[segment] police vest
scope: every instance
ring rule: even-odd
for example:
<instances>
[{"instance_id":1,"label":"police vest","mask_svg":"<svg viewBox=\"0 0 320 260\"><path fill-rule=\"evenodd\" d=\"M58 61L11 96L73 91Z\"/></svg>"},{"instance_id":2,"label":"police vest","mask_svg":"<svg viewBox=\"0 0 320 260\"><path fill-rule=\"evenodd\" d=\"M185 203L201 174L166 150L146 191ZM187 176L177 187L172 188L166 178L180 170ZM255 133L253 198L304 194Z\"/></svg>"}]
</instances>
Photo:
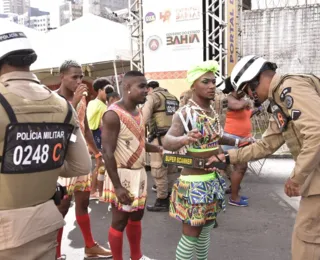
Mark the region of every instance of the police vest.
<instances>
[{"instance_id":1,"label":"police vest","mask_svg":"<svg viewBox=\"0 0 320 260\"><path fill-rule=\"evenodd\" d=\"M172 123L172 118L174 114L179 108L179 103L178 99L167 91L163 89L159 89L158 91L157 89L153 91L151 95L156 95L160 100L160 105L158 109L154 111L152 116L151 123L151 127L150 132L152 133L157 130L155 129L162 130L168 130L170 127Z\"/></svg>"},{"instance_id":2,"label":"police vest","mask_svg":"<svg viewBox=\"0 0 320 260\"><path fill-rule=\"evenodd\" d=\"M0 123L0 160L1 164L0 175L0 209L25 207L40 204L50 199L55 192L56 182L60 172L59 168L63 166L70 138L74 130L76 124L71 124L73 112L71 105L64 99L59 98L53 94L47 99L39 101L30 101L6 91L0 82L0 89L5 90L0 93L0 103L8 117L2 112ZM65 101L67 105L63 105Z\"/></svg>"}]
</instances>

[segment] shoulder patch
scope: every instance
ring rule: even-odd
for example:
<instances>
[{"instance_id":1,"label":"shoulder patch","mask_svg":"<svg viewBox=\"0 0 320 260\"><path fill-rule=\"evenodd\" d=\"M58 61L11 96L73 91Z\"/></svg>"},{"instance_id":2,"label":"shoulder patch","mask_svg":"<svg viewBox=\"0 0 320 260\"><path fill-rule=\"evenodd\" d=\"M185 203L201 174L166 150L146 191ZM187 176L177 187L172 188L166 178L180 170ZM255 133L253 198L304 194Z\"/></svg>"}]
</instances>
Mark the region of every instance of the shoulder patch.
<instances>
[{"instance_id":1,"label":"shoulder patch","mask_svg":"<svg viewBox=\"0 0 320 260\"><path fill-rule=\"evenodd\" d=\"M286 95L284 101L287 109L291 109L293 105L294 101L292 97L293 96L288 95L287 97Z\"/></svg>"},{"instance_id":2,"label":"shoulder patch","mask_svg":"<svg viewBox=\"0 0 320 260\"><path fill-rule=\"evenodd\" d=\"M280 95L280 100L283 102L285 98L286 95L291 92L291 87L288 87L284 89L283 90Z\"/></svg>"},{"instance_id":3,"label":"shoulder patch","mask_svg":"<svg viewBox=\"0 0 320 260\"><path fill-rule=\"evenodd\" d=\"M301 111L300 110L296 110L294 108L291 112L291 116L292 120L294 120L295 122L295 120L299 119L300 115L301 115Z\"/></svg>"}]
</instances>

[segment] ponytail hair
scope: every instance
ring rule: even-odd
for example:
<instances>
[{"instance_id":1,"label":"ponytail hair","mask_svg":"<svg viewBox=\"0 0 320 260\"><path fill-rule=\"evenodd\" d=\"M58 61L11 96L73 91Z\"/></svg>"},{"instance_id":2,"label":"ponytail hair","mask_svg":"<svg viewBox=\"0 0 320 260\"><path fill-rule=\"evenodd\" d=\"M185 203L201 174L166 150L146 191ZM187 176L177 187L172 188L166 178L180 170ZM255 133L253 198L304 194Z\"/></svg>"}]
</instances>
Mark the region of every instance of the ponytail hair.
<instances>
[{"instance_id":1,"label":"ponytail hair","mask_svg":"<svg viewBox=\"0 0 320 260\"><path fill-rule=\"evenodd\" d=\"M119 97L120 99L120 95L116 92L115 91L113 86L111 85L107 85L105 89L105 91L107 98L108 103L111 97Z\"/></svg>"}]
</instances>

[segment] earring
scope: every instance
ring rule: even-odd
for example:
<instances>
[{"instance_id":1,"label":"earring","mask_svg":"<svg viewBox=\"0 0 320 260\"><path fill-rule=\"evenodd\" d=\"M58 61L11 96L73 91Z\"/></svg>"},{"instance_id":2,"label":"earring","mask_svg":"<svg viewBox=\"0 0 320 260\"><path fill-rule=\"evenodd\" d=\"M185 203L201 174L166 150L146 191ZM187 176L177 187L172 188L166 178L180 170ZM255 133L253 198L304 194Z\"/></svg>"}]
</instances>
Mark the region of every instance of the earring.
<instances>
[{"instance_id":1,"label":"earring","mask_svg":"<svg viewBox=\"0 0 320 260\"><path fill-rule=\"evenodd\" d=\"M128 94L132 93L130 92L132 91L128 91Z\"/></svg>"}]
</instances>

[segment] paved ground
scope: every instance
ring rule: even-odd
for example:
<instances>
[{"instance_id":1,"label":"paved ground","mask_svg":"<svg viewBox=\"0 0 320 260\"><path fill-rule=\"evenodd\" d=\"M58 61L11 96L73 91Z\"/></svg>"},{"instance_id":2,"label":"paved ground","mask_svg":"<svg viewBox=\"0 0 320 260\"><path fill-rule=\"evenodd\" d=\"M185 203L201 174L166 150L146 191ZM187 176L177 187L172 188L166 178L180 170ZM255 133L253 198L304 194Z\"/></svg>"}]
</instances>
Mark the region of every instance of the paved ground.
<instances>
[{"instance_id":1,"label":"paved ground","mask_svg":"<svg viewBox=\"0 0 320 260\"><path fill-rule=\"evenodd\" d=\"M250 197L250 206L246 208L228 207L226 212L219 215L218 219L219 227L213 230L209 259L214 260L290 260L290 238L299 198L293 199L287 198L283 192L283 184L290 173L294 164L292 160L280 159L268 159L259 175L249 172L246 176L242 188L242 193ZM168 213L151 213L147 212L143 222L143 251L145 255L160 260L173 260L177 243L180 237L181 228L179 222L169 218ZM62 250L67 256L68 260L83 260L83 239L75 221L73 207L66 217L66 224L64 233ZM92 228L95 239L102 245L107 246L107 236L111 215L108 211L108 205L91 202L90 209ZM149 182L149 202L154 202L155 194L150 190L151 184ZM124 258L129 260L128 244L125 240L124 249L125 253Z\"/></svg>"}]
</instances>

